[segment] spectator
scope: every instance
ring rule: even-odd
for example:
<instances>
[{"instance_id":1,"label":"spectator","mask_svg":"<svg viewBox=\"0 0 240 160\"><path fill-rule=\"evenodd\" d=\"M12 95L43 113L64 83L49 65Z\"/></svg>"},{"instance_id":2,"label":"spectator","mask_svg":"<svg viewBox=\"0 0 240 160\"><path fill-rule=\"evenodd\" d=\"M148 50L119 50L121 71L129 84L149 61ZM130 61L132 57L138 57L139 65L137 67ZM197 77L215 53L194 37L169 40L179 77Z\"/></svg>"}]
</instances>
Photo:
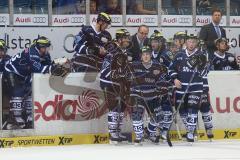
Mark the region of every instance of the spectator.
<instances>
[{"instance_id":1,"label":"spectator","mask_svg":"<svg viewBox=\"0 0 240 160\"><path fill-rule=\"evenodd\" d=\"M207 47L209 54L209 55L210 60L213 56L214 52L217 49L214 42L216 39L221 38L221 37L226 38L226 34L225 29L222 28L224 27L219 26L222 16L222 12L218 9L214 9L212 12L212 22L209 24L203 26L200 31L199 39L203 40L207 46Z\"/></svg>"},{"instance_id":2,"label":"spectator","mask_svg":"<svg viewBox=\"0 0 240 160\"><path fill-rule=\"evenodd\" d=\"M90 0L90 14L97 14L97 4L96 0Z\"/></svg>"},{"instance_id":3,"label":"spectator","mask_svg":"<svg viewBox=\"0 0 240 160\"><path fill-rule=\"evenodd\" d=\"M141 49L144 45L148 45L148 41L149 41L147 37L149 32L149 27L145 25L141 25L140 27L139 25L138 31L137 33L132 36L131 35L132 46L129 51L132 57L132 59L133 61L140 60L140 57Z\"/></svg>"},{"instance_id":4,"label":"spectator","mask_svg":"<svg viewBox=\"0 0 240 160\"><path fill-rule=\"evenodd\" d=\"M56 1L57 7L57 14L72 14L76 12L75 7L77 0L58 0Z\"/></svg>"},{"instance_id":5,"label":"spectator","mask_svg":"<svg viewBox=\"0 0 240 160\"><path fill-rule=\"evenodd\" d=\"M150 14L152 15L157 14L157 1L155 0L128 0L127 3L127 14Z\"/></svg>"},{"instance_id":6,"label":"spectator","mask_svg":"<svg viewBox=\"0 0 240 160\"><path fill-rule=\"evenodd\" d=\"M119 4L119 1L117 0L107 0L107 4L106 13L111 14L121 14L121 8Z\"/></svg>"},{"instance_id":7,"label":"spectator","mask_svg":"<svg viewBox=\"0 0 240 160\"><path fill-rule=\"evenodd\" d=\"M75 5L76 11L75 13L80 14L85 14L86 12L86 4L85 0L78 0Z\"/></svg>"},{"instance_id":8,"label":"spectator","mask_svg":"<svg viewBox=\"0 0 240 160\"><path fill-rule=\"evenodd\" d=\"M184 10L181 8L182 2L183 4L182 0L171 0L171 4L175 10L175 13L178 15L184 15Z\"/></svg>"},{"instance_id":9,"label":"spectator","mask_svg":"<svg viewBox=\"0 0 240 160\"><path fill-rule=\"evenodd\" d=\"M199 11L200 12L198 13L203 15L209 12L212 7L211 4L210 0L198 0L197 2L197 6Z\"/></svg>"}]
</instances>

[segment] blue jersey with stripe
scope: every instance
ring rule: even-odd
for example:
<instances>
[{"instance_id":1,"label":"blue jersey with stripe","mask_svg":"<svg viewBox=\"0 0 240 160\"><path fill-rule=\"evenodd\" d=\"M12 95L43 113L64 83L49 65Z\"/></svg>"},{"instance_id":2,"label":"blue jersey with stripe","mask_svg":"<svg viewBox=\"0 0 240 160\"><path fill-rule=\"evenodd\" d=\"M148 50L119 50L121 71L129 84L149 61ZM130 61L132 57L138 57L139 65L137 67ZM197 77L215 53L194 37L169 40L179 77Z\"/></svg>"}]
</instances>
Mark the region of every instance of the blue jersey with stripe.
<instances>
[{"instance_id":1,"label":"blue jersey with stripe","mask_svg":"<svg viewBox=\"0 0 240 160\"><path fill-rule=\"evenodd\" d=\"M43 65L41 62L41 58L45 58L43 57L45 56L41 57L38 50L35 46L31 46L30 48L27 48L23 51L22 52L15 55L8 61L5 67L5 69L7 72L11 72L16 74L24 78L28 76L31 76L32 73L49 73L51 66L50 64L46 65ZM48 58L51 55L47 55Z\"/></svg>"},{"instance_id":2,"label":"blue jersey with stripe","mask_svg":"<svg viewBox=\"0 0 240 160\"><path fill-rule=\"evenodd\" d=\"M239 66L237 65L236 58L230 53L225 52L223 56L221 56L215 52L213 58L211 62L212 66L211 64L211 70L226 70L224 71L233 70L239 70Z\"/></svg>"},{"instance_id":3,"label":"blue jersey with stripe","mask_svg":"<svg viewBox=\"0 0 240 160\"><path fill-rule=\"evenodd\" d=\"M98 32L96 31L94 26L83 26L80 32L75 37L74 43L73 46L76 53L75 52L75 56L79 55L80 54L88 54L87 49L87 47L91 46L104 47L104 45L108 42L110 42L112 38L111 37L110 33L107 31Z\"/></svg>"},{"instance_id":4,"label":"blue jersey with stripe","mask_svg":"<svg viewBox=\"0 0 240 160\"><path fill-rule=\"evenodd\" d=\"M177 79L182 83L182 85L181 89L177 89L176 93L184 94L184 93L186 90L188 85L190 85L189 90L188 88L188 93L201 92L203 92L203 70L201 70L196 67L197 68L192 68L187 65L187 61L195 54L202 54L202 52L201 52L196 49L195 50L191 55L189 55L186 49L177 53L175 58L174 59L171 63L169 69L169 74L172 80ZM191 82L190 81L193 75L194 76Z\"/></svg>"},{"instance_id":5,"label":"blue jersey with stripe","mask_svg":"<svg viewBox=\"0 0 240 160\"><path fill-rule=\"evenodd\" d=\"M156 98L159 96L157 91L156 88L158 84L162 84L166 82L165 77L166 77L166 73L163 73L160 69L163 65L156 61L152 61L150 65L148 66L143 65L143 63L139 61L131 63L131 67L132 71L130 77L132 77L131 85L130 92L131 90L130 96L138 97L143 98L147 100L151 100ZM165 68L167 67L165 66L164 66Z\"/></svg>"}]
</instances>

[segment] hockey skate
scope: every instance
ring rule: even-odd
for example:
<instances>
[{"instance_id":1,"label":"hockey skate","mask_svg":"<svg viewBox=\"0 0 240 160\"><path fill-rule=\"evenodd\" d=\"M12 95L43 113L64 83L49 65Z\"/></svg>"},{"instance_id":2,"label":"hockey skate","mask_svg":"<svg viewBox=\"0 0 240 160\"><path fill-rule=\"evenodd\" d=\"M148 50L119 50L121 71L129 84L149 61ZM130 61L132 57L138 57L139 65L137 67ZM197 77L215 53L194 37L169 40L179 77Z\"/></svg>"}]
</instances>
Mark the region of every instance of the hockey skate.
<instances>
[{"instance_id":1,"label":"hockey skate","mask_svg":"<svg viewBox=\"0 0 240 160\"><path fill-rule=\"evenodd\" d=\"M194 142L194 134L189 132L188 134L187 132L186 138L187 142L192 142L190 143Z\"/></svg>"},{"instance_id":2,"label":"hockey skate","mask_svg":"<svg viewBox=\"0 0 240 160\"><path fill-rule=\"evenodd\" d=\"M116 145L122 142L120 137L118 136L112 136L110 135L109 139L109 143L113 145Z\"/></svg>"},{"instance_id":3,"label":"hockey skate","mask_svg":"<svg viewBox=\"0 0 240 160\"><path fill-rule=\"evenodd\" d=\"M142 145L143 139L135 139L134 141L134 145L137 146L142 146L143 144Z\"/></svg>"},{"instance_id":4,"label":"hockey skate","mask_svg":"<svg viewBox=\"0 0 240 160\"><path fill-rule=\"evenodd\" d=\"M151 136L146 126L144 129L144 138L148 140L153 143L158 144L159 142L159 138L156 137L158 136Z\"/></svg>"},{"instance_id":5,"label":"hockey skate","mask_svg":"<svg viewBox=\"0 0 240 160\"><path fill-rule=\"evenodd\" d=\"M128 142L128 140L127 136L126 136L121 133L119 133L119 138L121 142Z\"/></svg>"},{"instance_id":6,"label":"hockey skate","mask_svg":"<svg viewBox=\"0 0 240 160\"><path fill-rule=\"evenodd\" d=\"M210 140L214 138L214 136L212 130L213 129L210 129L206 130L206 131L208 139L210 139Z\"/></svg>"},{"instance_id":7,"label":"hockey skate","mask_svg":"<svg viewBox=\"0 0 240 160\"><path fill-rule=\"evenodd\" d=\"M24 129L25 125L25 121L21 118L20 117L16 117L14 120L10 120L10 118L7 122L6 127L7 130L11 130Z\"/></svg>"}]
</instances>

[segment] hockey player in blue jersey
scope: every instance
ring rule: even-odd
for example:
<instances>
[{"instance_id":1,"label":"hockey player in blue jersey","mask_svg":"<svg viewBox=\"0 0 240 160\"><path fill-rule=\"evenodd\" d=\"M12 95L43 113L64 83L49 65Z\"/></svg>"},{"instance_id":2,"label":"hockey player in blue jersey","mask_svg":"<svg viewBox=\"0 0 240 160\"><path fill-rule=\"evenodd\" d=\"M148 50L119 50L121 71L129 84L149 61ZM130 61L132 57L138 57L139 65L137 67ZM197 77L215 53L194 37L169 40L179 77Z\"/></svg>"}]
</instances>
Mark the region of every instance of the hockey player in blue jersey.
<instances>
[{"instance_id":1,"label":"hockey player in blue jersey","mask_svg":"<svg viewBox=\"0 0 240 160\"><path fill-rule=\"evenodd\" d=\"M116 143L128 140L121 132L121 127L123 123L124 113L126 106L126 102L129 96L129 90L128 83L125 78L125 73L127 61L127 56L126 49L131 45L130 38L130 33L125 29L118 29L116 32L116 40L110 43L105 47L108 53L104 59L101 71L100 81L100 85L103 90L105 94L105 99L107 103L109 109L108 118L108 128L110 136L110 143Z\"/></svg>"},{"instance_id":2,"label":"hockey player in blue jersey","mask_svg":"<svg viewBox=\"0 0 240 160\"><path fill-rule=\"evenodd\" d=\"M166 95L168 91L167 86L168 88L168 82L166 82L165 77L167 74L167 66L163 65L156 61L152 60L152 51L150 47L144 46L142 49L141 57L141 61L136 61L131 64L131 71L130 73L131 77L130 96L131 98L133 129L136 135L135 144L140 144L143 140L144 136L143 121L143 117L145 109L146 109L150 117L150 124L154 124L155 130L150 130L151 141L158 142L156 132L157 128L159 128L161 124L162 119L162 115L161 111L164 110L161 106L161 96ZM165 120L171 119L171 114L167 118L165 114Z\"/></svg>"},{"instance_id":3,"label":"hockey player in blue jersey","mask_svg":"<svg viewBox=\"0 0 240 160\"><path fill-rule=\"evenodd\" d=\"M186 42L186 49L178 52L176 56L170 65L169 69L169 73L177 89L176 92L176 100L175 104L179 110L180 115L184 122L186 126L187 132L187 136L186 134L187 141L192 142L194 141L194 133L196 129L197 119L197 115L200 103L202 92L203 94L203 80L202 76L205 74L203 73L206 63L206 56L201 53L197 48L197 37L193 35L188 35Z\"/></svg>"},{"instance_id":4,"label":"hockey player in blue jersey","mask_svg":"<svg viewBox=\"0 0 240 160\"><path fill-rule=\"evenodd\" d=\"M201 114L205 129L208 138L211 139L214 137L212 129L213 129L212 115L211 111L211 107L209 93L208 78L207 76L209 72L210 67L210 63L208 62L203 70L204 73L202 79L203 77L203 92L201 96L200 109ZM200 40L198 44L199 44L198 47L199 51L207 57L208 57L208 54L204 41L202 41ZM195 136L197 136L196 134Z\"/></svg>"},{"instance_id":5,"label":"hockey player in blue jersey","mask_svg":"<svg viewBox=\"0 0 240 160\"><path fill-rule=\"evenodd\" d=\"M74 43L73 45L75 52L73 59L72 58L74 71L78 72L93 71L98 71L101 69L101 65L104 58L107 53L104 47L104 45L111 41L111 37L110 33L106 30L111 24L111 19L109 15L103 12L100 12L97 18L96 25L86 26L82 26L82 28L80 32L75 37Z\"/></svg>"},{"instance_id":6,"label":"hockey player in blue jersey","mask_svg":"<svg viewBox=\"0 0 240 160\"><path fill-rule=\"evenodd\" d=\"M236 58L231 53L227 52L229 48L228 44L227 39L223 38L220 38L215 41L216 48L217 46L217 51L214 52L214 55L212 60L211 61L211 70L226 70L224 71L231 70L239 70L239 67L236 61Z\"/></svg>"},{"instance_id":7,"label":"hockey player in blue jersey","mask_svg":"<svg viewBox=\"0 0 240 160\"><path fill-rule=\"evenodd\" d=\"M7 48L6 44L4 40L0 39L0 72L3 72L5 69L5 65L7 61L11 58L8 54L7 56Z\"/></svg>"},{"instance_id":8,"label":"hockey player in blue jersey","mask_svg":"<svg viewBox=\"0 0 240 160\"><path fill-rule=\"evenodd\" d=\"M178 51L179 51L186 48L186 45L185 44L187 35L186 32L178 31L180 32L175 33L173 38L174 42L178 49Z\"/></svg>"},{"instance_id":9,"label":"hockey player in blue jersey","mask_svg":"<svg viewBox=\"0 0 240 160\"><path fill-rule=\"evenodd\" d=\"M12 129L33 128L33 112L32 99L31 95L32 93L31 89L32 73L49 73L53 74L57 73L60 75L64 76L64 73L59 66L60 65L50 63L49 56L49 48L51 44L48 38L42 36L35 40L35 44L21 52L15 55L7 62L3 76L4 85L6 85L9 92L10 102L9 101L10 109L9 116L6 125L5 129ZM44 62L46 64L42 65L42 59L46 58Z\"/></svg>"},{"instance_id":10,"label":"hockey player in blue jersey","mask_svg":"<svg viewBox=\"0 0 240 160\"><path fill-rule=\"evenodd\" d=\"M166 41L165 39L159 31L155 30L153 34L150 37L150 44L152 51L152 60L155 62L165 66L168 67L172 59L171 56L172 56L171 53L166 50L165 45ZM161 112L162 116L161 114L162 121L161 119L161 138L166 139L167 139L167 132L169 129L170 125L172 121L172 107L168 94L167 94L162 97L161 104L162 111ZM147 134L147 137L152 141L156 142L158 141L156 138L156 132L158 125L152 121L150 121L147 127L145 130ZM167 81L167 76L166 79Z\"/></svg>"},{"instance_id":11,"label":"hockey player in blue jersey","mask_svg":"<svg viewBox=\"0 0 240 160\"><path fill-rule=\"evenodd\" d=\"M164 65L168 67L171 61L171 57L170 52L169 53L166 49L165 43L166 45L166 40L163 36L159 31L155 30L153 34L150 37L150 46L152 49L152 58L157 61L164 64Z\"/></svg>"}]
</instances>

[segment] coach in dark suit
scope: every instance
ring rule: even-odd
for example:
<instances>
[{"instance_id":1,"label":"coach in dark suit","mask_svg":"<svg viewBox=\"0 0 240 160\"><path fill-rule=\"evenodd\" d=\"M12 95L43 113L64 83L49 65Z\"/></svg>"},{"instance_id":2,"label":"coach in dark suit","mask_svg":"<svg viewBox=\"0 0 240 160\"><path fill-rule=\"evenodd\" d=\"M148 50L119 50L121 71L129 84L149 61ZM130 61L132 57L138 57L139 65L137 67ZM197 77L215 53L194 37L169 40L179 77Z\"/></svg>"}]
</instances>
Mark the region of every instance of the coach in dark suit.
<instances>
[{"instance_id":1,"label":"coach in dark suit","mask_svg":"<svg viewBox=\"0 0 240 160\"><path fill-rule=\"evenodd\" d=\"M145 25L141 25L140 27L139 25L138 32L132 36L131 37L132 46L129 50L128 52L130 52L129 54L131 55L132 59L132 61L140 60L140 57L141 49L144 45L148 45L148 38L147 38L149 31L149 27Z\"/></svg>"},{"instance_id":2,"label":"coach in dark suit","mask_svg":"<svg viewBox=\"0 0 240 160\"><path fill-rule=\"evenodd\" d=\"M222 28L224 27L219 26L222 17L222 13L221 10L217 9L216 9L212 11L212 22L209 24L203 26L200 31L199 38L199 39L204 40L207 46L207 47L209 54L209 58L213 58L212 57L214 53L217 49L214 42L217 39L222 37L226 38L226 34L225 29Z\"/></svg>"}]
</instances>

